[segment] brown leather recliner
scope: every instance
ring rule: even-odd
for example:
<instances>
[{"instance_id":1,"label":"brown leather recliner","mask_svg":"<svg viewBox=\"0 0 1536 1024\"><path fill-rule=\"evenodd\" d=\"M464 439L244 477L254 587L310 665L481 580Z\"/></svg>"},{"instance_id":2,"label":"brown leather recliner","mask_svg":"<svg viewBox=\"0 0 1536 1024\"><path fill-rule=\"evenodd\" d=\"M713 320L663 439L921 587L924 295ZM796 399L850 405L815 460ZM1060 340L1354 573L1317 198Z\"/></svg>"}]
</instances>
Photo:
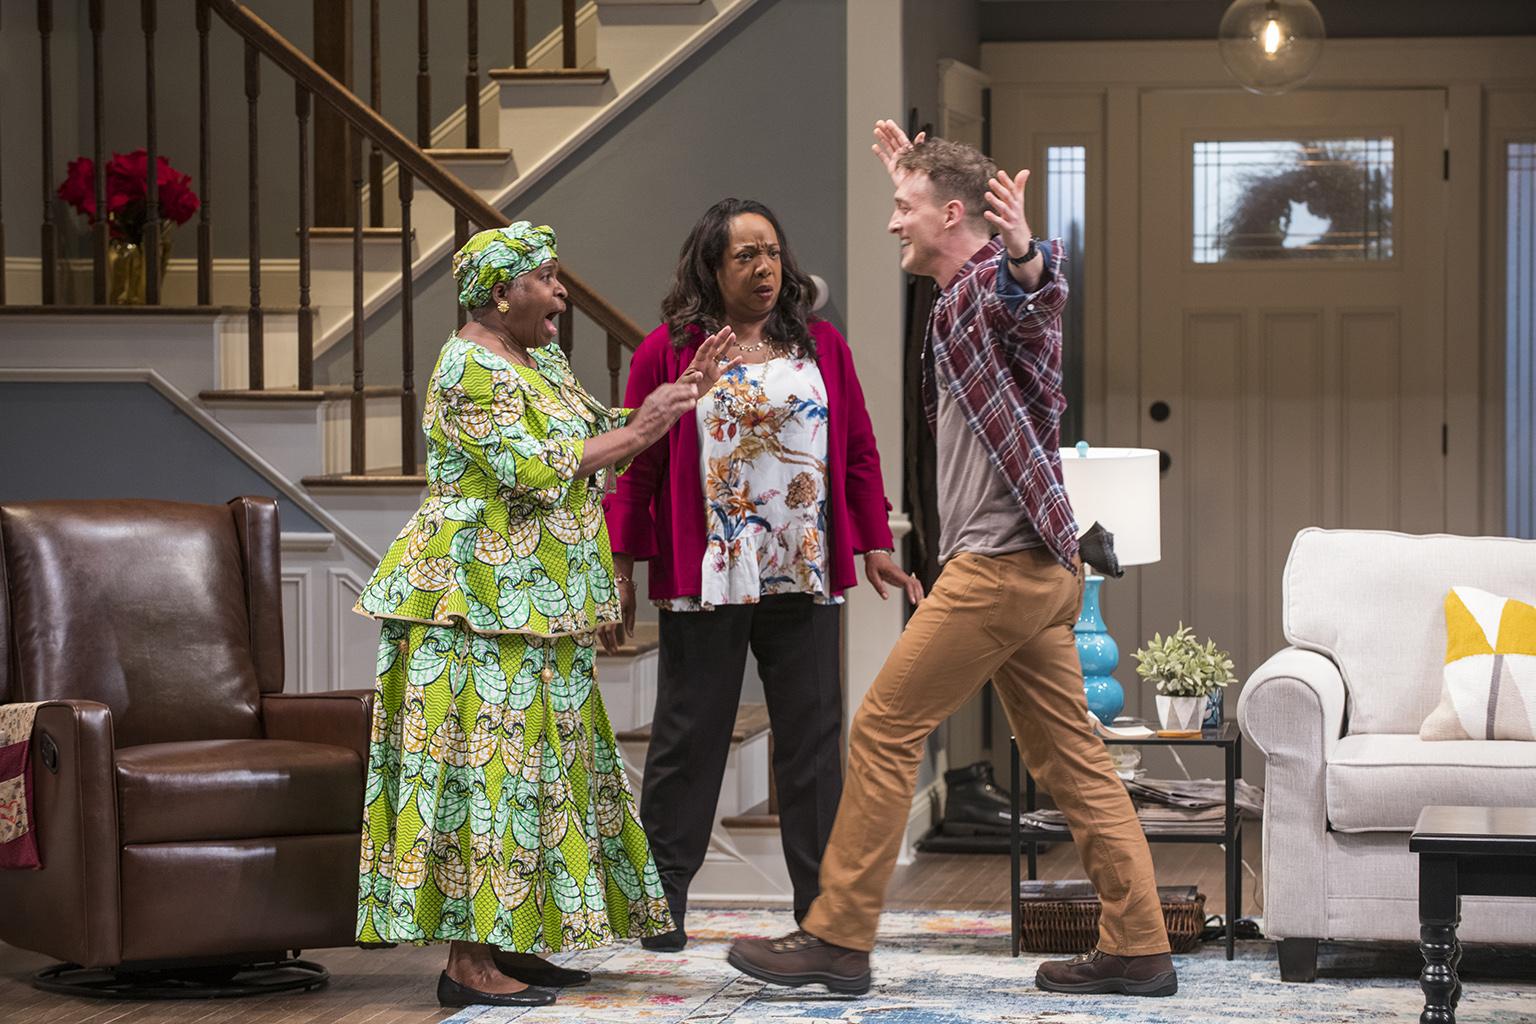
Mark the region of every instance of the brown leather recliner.
<instances>
[{"instance_id":1,"label":"brown leather recliner","mask_svg":"<svg viewBox=\"0 0 1536 1024\"><path fill-rule=\"evenodd\" d=\"M361 817L372 695L364 690L285 695L277 506L271 499L240 497L223 506L151 501L52 501L0 505L0 702L40 701L31 750L41 871L0 871L0 940L92 968L170 961L261 960L289 950L354 944Z\"/></svg>"}]
</instances>

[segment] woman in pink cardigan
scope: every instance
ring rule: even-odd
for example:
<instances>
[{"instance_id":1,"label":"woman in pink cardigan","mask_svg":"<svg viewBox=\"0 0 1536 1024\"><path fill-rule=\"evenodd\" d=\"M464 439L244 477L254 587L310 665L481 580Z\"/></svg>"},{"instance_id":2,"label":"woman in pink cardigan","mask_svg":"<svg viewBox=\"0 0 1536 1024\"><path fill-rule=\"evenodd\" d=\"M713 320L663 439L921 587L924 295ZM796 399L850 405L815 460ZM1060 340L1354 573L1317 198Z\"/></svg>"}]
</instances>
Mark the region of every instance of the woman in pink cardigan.
<instances>
[{"instance_id":1,"label":"woman in pink cardigan","mask_svg":"<svg viewBox=\"0 0 1536 1024\"><path fill-rule=\"evenodd\" d=\"M657 387L679 379L706 336L729 326L735 338L721 358L740 360L662 440L636 458L605 503L625 624L610 628L604 644L616 644L635 619L634 561L649 561L649 597L660 609L660 655L657 699L639 809L678 930L642 940L649 949L682 949L688 886L705 857L737 710L748 648L757 657L774 736L773 770L780 806L780 826L797 922L818 893L819 866L841 794L840 608L843 591L857 584L856 556L882 599L891 585L919 601L922 586L893 562L888 510L872 428L847 342L831 324L811 317L812 282L797 266L776 216L759 202L726 198L709 209L683 244L672 289L661 305L664 323L646 337L632 358L625 405L636 406Z\"/></svg>"}]
</instances>

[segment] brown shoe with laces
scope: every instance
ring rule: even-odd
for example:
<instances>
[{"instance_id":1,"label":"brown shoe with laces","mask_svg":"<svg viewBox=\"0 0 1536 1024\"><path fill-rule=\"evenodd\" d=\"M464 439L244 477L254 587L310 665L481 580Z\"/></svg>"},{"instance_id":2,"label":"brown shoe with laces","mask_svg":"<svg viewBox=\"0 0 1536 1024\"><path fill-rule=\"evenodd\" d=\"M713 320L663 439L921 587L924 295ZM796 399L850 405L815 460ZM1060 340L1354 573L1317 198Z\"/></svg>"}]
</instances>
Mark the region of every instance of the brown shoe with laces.
<instances>
[{"instance_id":1,"label":"brown shoe with laces","mask_svg":"<svg viewBox=\"0 0 1536 1024\"><path fill-rule=\"evenodd\" d=\"M830 992L859 995L869 992L871 981L868 953L827 943L801 929L777 939L741 939L734 942L727 956L728 963L743 973L768 983L793 987L809 984L824 984Z\"/></svg>"},{"instance_id":2,"label":"brown shoe with laces","mask_svg":"<svg viewBox=\"0 0 1536 1024\"><path fill-rule=\"evenodd\" d=\"M1119 994L1160 997L1174 995L1177 991L1177 976L1169 953L1125 957L1112 955L1096 948L1069 960L1047 961L1037 969L1036 987L1047 991L1084 994Z\"/></svg>"}]
</instances>

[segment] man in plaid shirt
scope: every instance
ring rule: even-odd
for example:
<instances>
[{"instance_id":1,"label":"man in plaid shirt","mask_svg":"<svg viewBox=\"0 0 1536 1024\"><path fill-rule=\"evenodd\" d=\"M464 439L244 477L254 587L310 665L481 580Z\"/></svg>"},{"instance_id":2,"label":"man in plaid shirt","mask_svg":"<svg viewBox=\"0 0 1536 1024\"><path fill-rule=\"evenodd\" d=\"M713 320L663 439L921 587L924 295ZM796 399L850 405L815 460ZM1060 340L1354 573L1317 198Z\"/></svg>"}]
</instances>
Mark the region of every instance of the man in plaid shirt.
<instances>
[{"instance_id":1,"label":"man in plaid shirt","mask_svg":"<svg viewBox=\"0 0 1536 1024\"><path fill-rule=\"evenodd\" d=\"M942 574L919 605L863 702L852 727L844 792L821 868L821 892L796 932L775 940L737 940L728 956L730 964L760 980L789 985L820 983L837 992L862 993L870 987L869 961L886 887L897 859L926 738L991 678L1029 768L1067 816L1074 842L1103 905L1097 947L1073 959L1043 963L1036 974L1037 987L1059 992L1172 995L1178 987L1148 846L1133 807L1101 741L1091 731L1074 635L1083 590L1077 526L1061 479L1058 446L1062 410L1060 317L1068 288L1058 269L1065 256L1059 239L1043 245L1033 237L1023 213L1027 170L1010 177L971 147L941 140L909 140L894 122L877 122L875 149L895 183L895 210L888 229L900 239L903 270L933 277L941 289L927 328L923 376L927 416L936 438Z\"/></svg>"}]
</instances>

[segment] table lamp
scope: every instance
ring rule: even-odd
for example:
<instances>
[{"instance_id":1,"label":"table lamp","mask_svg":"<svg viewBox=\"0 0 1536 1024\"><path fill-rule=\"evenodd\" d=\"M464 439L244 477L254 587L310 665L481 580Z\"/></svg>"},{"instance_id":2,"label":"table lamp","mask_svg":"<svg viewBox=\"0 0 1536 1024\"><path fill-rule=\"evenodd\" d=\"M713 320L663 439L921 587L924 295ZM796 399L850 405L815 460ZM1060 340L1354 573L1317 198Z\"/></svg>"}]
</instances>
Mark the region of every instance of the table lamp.
<instances>
[{"instance_id":1,"label":"table lamp","mask_svg":"<svg viewBox=\"0 0 1536 1024\"><path fill-rule=\"evenodd\" d=\"M1096 521L1113 535L1115 552L1121 566L1148 564L1160 560L1159 452L1151 449L1091 447L1083 440L1073 449L1061 449L1060 453L1065 487L1082 536ZM1073 631L1084 676L1088 707L1103 724L1109 725L1124 707L1124 691L1112 675L1119 662L1119 650L1103 621L1099 593L1105 577L1090 572L1087 577L1082 607Z\"/></svg>"}]
</instances>

